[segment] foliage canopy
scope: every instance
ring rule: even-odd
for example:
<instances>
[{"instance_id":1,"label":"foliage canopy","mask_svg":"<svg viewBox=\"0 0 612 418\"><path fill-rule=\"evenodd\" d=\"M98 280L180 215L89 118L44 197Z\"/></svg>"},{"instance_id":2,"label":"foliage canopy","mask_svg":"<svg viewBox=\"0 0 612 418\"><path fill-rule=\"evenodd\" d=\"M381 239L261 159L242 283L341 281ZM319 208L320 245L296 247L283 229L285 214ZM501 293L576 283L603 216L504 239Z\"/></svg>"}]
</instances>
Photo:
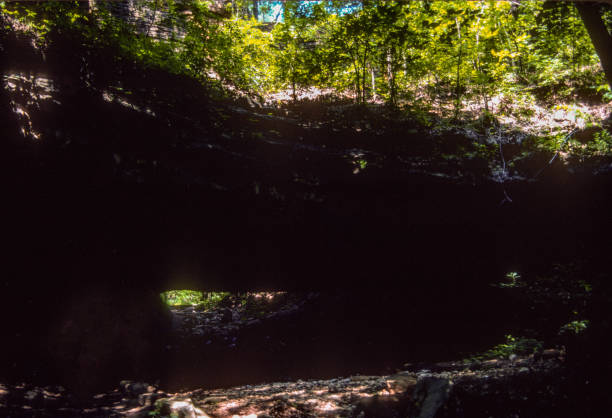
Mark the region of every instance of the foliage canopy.
<instances>
[{"instance_id":1,"label":"foliage canopy","mask_svg":"<svg viewBox=\"0 0 612 418\"><path fill-rule=\"evenodd\" d=\"M81 33L92 43L112 44L128 55L149 64L207 81L262 95L288 88L294 99L306 88L328 89L351 96L358 102L383 101L391 105L418 102L422 107L450 104L457 110L464 101L475 102L488 109L496 95L548 98L556 94L566 97L586 93L610 98L610 93L588 34L573 3L488 1L418 1L410 2L388 1L262 1L142 0L138 2L88 2L2 3L2 13L29 26L43 43L52 32L69 30ZM612 14L608 9L603 20L610 26Z\"/></svg>"}]
</instances>

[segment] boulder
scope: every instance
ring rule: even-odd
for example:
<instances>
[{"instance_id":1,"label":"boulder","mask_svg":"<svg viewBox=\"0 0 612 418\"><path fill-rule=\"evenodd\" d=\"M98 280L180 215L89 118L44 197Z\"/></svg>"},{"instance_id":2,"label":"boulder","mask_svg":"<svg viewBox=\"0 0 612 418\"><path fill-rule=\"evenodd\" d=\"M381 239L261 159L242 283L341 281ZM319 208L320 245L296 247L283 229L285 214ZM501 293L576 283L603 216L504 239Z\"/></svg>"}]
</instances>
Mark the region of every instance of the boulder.
<instances>
[{"instance_id":1,"label":"boulder","mask_svg":"<svg viewBox=\"0 0 612 418\"><path fill-rule=\"evenodd\" d=\"M157 401L155 405L158 412L163 416L173 416L179 418L209 418L209 416L200 409L194 406L191 399L181 399L166 398Z\"/></svg>"},{"instance_id":2,"label":"boulder","mask_svg":"<svg viewBox=\"0 0 612 418\"><path fill-rule=\"evenodd\" d=\"M452 384L448 379L432 376L421 376L418 381L415 388L413 398L413 402L416 408L416 412L413 416L417 418L434 418L438 416L438 412L445 404L449 398L452 388Z\"/></svg>"}]
</instances>

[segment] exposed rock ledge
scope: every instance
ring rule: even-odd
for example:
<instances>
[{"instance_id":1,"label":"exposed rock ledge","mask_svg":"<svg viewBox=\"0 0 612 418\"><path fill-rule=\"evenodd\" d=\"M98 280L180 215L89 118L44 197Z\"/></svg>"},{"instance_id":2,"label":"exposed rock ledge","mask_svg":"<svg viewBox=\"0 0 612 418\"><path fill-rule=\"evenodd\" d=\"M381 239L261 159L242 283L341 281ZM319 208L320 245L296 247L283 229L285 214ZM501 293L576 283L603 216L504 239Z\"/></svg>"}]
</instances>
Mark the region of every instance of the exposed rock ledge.
<instances>
[{"instance_id":1,"label":"exposed rock ledge","mask_svg":"<svg viewBox=\"0 0 612 418\"><path fill-rule=\"evenodd\" d=\"M224 389L208 390L199 389L175 393L167 393L148 383L124 381L112 392L99 394L90 399L78 401L60 387L41 387L0 385L0 414L7 416L122 417L176 416L185 417L348 417L428 417L531 416L542 412L546 416L563 414L567 373L564 363L564 353L556 350L545 350L543 355L469 363L455 362L431 364L429 369L408 365L406 370L387 376L354 376L343 378L249 385Z\"/></svg>"}]
</instances>

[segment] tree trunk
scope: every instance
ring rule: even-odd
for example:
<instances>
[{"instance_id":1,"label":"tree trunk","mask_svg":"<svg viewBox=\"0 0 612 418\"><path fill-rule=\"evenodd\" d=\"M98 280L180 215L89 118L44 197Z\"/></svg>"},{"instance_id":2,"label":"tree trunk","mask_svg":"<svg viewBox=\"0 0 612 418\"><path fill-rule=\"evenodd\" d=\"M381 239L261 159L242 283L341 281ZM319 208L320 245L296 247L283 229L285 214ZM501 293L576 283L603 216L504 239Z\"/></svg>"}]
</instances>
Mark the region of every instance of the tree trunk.
<instances>
[{"instance_id":1,"label":"tree trunk","mask_svg":"<svg viewBox=\"0 0 612 418\"><path fill-rule=\"evenodd\" d=\"M356 98L356 103L360 104L361 100L361 92L360 75L360 71L358 67L357 59L355 58L353 62L354 69L355 75Z\"/></svg>"},{"instance_id":2,"label":"tree trunk","mask_svg":"<svg viewBox=\"0 0 612 418\"><path fill-rule=\"evenodd\" d=\"M601 17L600 8L599 4L591 2L576 2L575 4L579 12L583 22L588 32L594 47L599 57L605 74L609 84L612 88L612 37L608 32L604 23Z\"/></svg>"},{"instance_id":3,"label":"tree trunk","mask_svg":"<svg viewBox=\"0 0 612 418\"><path fill-rule=\"evenodd\" d=\"M253 16L255 20L259 20L259 1L257 0L253 0Z\"/></svg>"},{"instance_id":4,"label":"tree trunk","mask_svg":"<svg viewBox=\"0 0 612 418\"><path fill-rule=\"evenodd\" d=\"M457 63L456 71L455 102L455 111L454 118L457 120L459 112L461 103L461 84L460 73L462 58L462 54L463 50L462 49L461 28L459 20L456 17L456 22L459 44L459 49Z\"/></svg>"},{"instance_id":5,"label":"tree trunk","mask_svg":"<svg viewBox=\"0 0 612 418\"><path fill-rule=\"evenodd\" d=\"M361 78L362 84L362 103L364 104L366 103L367 79L367 59L369 55L369 45L367 42L366 45L363 58L362 67L362 74Z\"/></svg>"},{"instance_id":6,"label":"tree trunk","mask_svg":"<svg viewBox=\"0 0 612 418\"><path fill-rule=\"evenodd\" d=\"M373 101L376 101L377 99L376 88L375 77L375 73L373 65L370 66L371 76L371 81L372 95Z\"/></svg>"},{"instance_id":7,"label":"tree trunk","mask_svg":"<svg viewBox=\"0 0 612 418\"><path fill-rule=\"evenodd\" d=\"M88 0L90 1L82 1L78 3L79 8L81 12L85 14L89 14L93 8L93 0Z\"/></svg>"},{"instance_id":8,"label":"tree trunk","mask_svg":"<svg viewBox=\"0 0 612 418\"><path fill-rule=\"evenodd\" d=\"M392 106L396 106L396 95L397 97L395 78L395 65L394 50L390 48L387 53L387 71L388 75L389 97L389 101Z\"/></svg>"}]
</instances>

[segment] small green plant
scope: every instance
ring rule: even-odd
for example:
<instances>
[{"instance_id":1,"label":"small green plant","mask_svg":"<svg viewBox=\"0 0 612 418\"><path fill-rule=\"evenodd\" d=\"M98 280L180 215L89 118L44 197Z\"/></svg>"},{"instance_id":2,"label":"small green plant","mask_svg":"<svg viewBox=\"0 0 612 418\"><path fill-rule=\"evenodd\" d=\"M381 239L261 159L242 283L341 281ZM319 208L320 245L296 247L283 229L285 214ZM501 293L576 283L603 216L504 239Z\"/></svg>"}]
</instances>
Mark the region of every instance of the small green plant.
<instances>
[{"instance_id":1,"label":"small green plant","mask_svg":"<svg viewBox=\"0 0 612 418\"><path fill-rule=\"evenodd\" d=\"M583 288L585 292L590 293L592 290L592 285L589 283L583 280L579 280L578 282L579 286Z\"/></svg>"},{"instance_id":2,"label":"small green plant","mask_svg":"<svg viewBox=\"0 0 612 418\"><path fill-rule=\"evenodd\" d=\"M180 416L176 413L171 411L170 405L170 401L167 399L158 399L154 405L154 409L148 412L148 416L158 418L177 418Z\"/></svg>"},{"instance_id":3,"label":"small green plant","mask_svg":"<svg viewBox=\"0 0 612 418\"><path fill-rule=\"evenodd\" d=\"M595 133L592 141L589 145L589 150L594 154L607 155L612 153L612 136L608 130L602 130Z\"/></svg>"},{"instance_id":4,"label":"small green plant","mask_svg":"<svg viewBox=\"0 0 612 418\"><path fill-rule=\"evenodd\" d=\"M511 335L505 335L506 342L496 345L495 347L482 353L471 357L464 361L479 361L503 358L508 358L511 354L520 355L530 355L542 350L543 344L541 341L534 339L522 337L515 337Z\"/></svg>"},{"instance_id":5,"label":"small green plant","mask_svg":"<svg viewBox=\"0 0 612 418\"><path fill-rule=\"evenodd\" d=\"M558 133L553 133L541 137L536 140L536 147L543 151L553 152L557 152L563 143L566 136L565 132L556 132Z\"/></svg>"},{"instance_id":6,"label":"small green plant","mask_svg":"<svg viewBox=\"0 0 612 418\"><path fill-rule=\"evenodd\" d=\"M599 85L595 90L599 93L603 92L602 95L602 99L606 102L611 102L612 100L612 90L610 86L606 84L602 84L604 85Z\"/></svg>"},{"instance_id":7,"label":"small green plant","mask_svg":"<svg viewBox=\"0 0 612 418\"><path fill-rule=\"evenodd\" d=\"M588 320L575 320L566 324L561 327L559 333L562 334L570 334L572 333L576 335L584 332L588 328L589 322Z\"/></svg>"},{"instance_id":8,"label":"small green plant","mask_svg":"<svg viewBox=\"0 0 612 418\"><path fill-rule=\"evenodd\" d=\"M494 157L497 151L497 149L489 144L481 143L477 142L473 142L471 148L472 146L472 151L465 152L465 156L468 158L480 158L488 160Z\"/></svg>"},{"instance_id":9,"label":"small green plant","mask_svg":"<svg viewBox=\"0 0 612 418\"><path fill-rule=\"evenodd\" d=\"M172 291L163 292L161 295L162 300L170 307L181 306L193 306L203 310L208 310L217 308L224 305L230 299L231 295L229 292L205 292L189 290L170 290Z\"/></svg>"},{"instance_id":10,"label":"small green plant","mask_svg":"<svg viewBox=\"0 0 612 418\"><path fill-rule=\"evenodd\" d=\"M480 115L476 121L476 125L482 132L486 132L490 129L496 129L499 125L499 121L497 117L492 113L486 110L484 110Z\"/></svg>"},{"instance_id":11,"label":"small green plant","mask_svg":"<svg viewBox=\"0 0 612 418\"><path fill-rule=\"evenodd\" d=\"M176 306L197 305L202 302L203 298L203 293L198 291L188 290L173 290L162 293L162 300L169 306Z\"/></svg>"},{"instance_id":12,"label":"small green plant","mask_svg":"<svg viewBox=\"0 0 612 418\"><path fill-rule=\"evenodd\" d=\"M230 301L231 297L231 292L205 292L205 296L202 300L198 305L199 308L205 310L209 310L224 306Z\"/></svg>"},{"instance_id":13,"label":"small green plant","mask_svg":"<svg viewBox=\"0 0 612 418\"><path fill-rule=\"evenodd\" d=\"M510 272L506 274L506 282L499 283L499 287L506 288L512 288L519 287L523 284L520 281L521 275L517 272Z\"/></svg>"},{"instance_id":14,"label":"small green plant","mask_svg":"<svg viewBox=\"0 0 612 418\"><path fill-rule=\"evenodd\" d=\"M353 164L354 168L353 170L353 174L357 174L362 171L366 168L368 164L367 160L363 159L364 158L361 158L353 160Z\"/></svg>"}]
</instances>

